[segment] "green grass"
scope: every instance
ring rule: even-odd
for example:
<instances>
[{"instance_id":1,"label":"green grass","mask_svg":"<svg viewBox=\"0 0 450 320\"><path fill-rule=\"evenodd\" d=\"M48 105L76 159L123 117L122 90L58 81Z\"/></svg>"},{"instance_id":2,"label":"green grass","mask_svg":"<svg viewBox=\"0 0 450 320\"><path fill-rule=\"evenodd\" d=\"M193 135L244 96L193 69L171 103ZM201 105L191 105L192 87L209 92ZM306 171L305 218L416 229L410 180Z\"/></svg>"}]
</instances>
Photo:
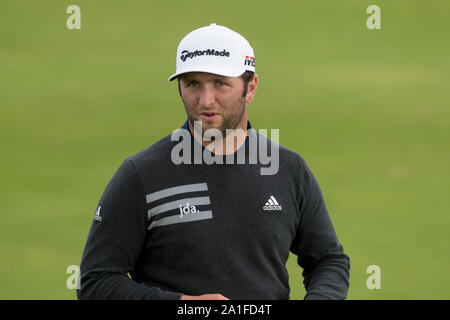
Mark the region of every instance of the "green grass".
<instances>
[{"instance_id":1,"label":"green grass","mask_svg":"<svg viewBox=\"0 0 450 320\"><path fill-rule=\"evenodd\" d=\"M2 150L0 164L0 210L2 217L0 228L0 299L75 299L75 292L66 288L66 266L79 263L96 204L106 184L123 159L151 144L183 123L185 115L175 84L167 82L167 77L174 72L176 47L186 32L213 22L228 26L248 38L255 51L260 84L255 100L250 106L250 119L255 128L280 128L280 143L298 152L306 159L320 183L338 235L352 261L349 299L450 299L449 256L448 252L450 217L448 206L450 186L450 49L450 3L446 1L288 1L212 2L132 1L128 4L118 1L78 1L82 13L82 29L71 31L66 28L66 9L73 1L3 1L0 7L0 136ZM301 270L292 255L288 261L293 299L303 299ZM365 10L370 3L381 6L382 30L367 30ZM368 290L366 268L370 265L381 266L381 290Z\"/></svg>"}]
</instances>

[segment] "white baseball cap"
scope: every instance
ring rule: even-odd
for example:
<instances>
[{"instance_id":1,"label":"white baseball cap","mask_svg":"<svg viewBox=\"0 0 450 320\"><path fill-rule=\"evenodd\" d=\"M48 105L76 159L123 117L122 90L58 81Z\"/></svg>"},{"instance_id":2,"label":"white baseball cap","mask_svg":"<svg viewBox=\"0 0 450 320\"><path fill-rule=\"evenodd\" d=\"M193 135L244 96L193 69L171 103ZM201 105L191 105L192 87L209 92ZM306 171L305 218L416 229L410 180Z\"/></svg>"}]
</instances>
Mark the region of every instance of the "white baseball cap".
<instances>
[{"instance_id":1,"label":"white baseball cap","mask_svg":"<svg viewBox=\"0 0 450 320\"><path fill-rule=\"evenodd\" d=\"M178 46L176 61L176 73L169 77L169 82L175 79L181 74L189 72L206 72L231 77L236 77L241 75L247 70L255 72L255 59L253 50L248 41L242 36L226 27L217 25L213 23L210 26L202 27L191 32L184 37Z\"/></svg>"}]
</instances>

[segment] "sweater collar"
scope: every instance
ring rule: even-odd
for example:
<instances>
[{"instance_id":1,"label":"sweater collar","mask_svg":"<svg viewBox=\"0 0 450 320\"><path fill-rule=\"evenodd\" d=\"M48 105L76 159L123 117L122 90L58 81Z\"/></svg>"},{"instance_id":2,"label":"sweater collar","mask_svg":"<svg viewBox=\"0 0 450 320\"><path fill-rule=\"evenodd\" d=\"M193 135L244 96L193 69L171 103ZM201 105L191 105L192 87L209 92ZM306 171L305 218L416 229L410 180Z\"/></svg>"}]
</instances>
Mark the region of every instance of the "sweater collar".
<instances>
[{"instance_id":1,"label":"sweater collar","mask_svg":"<svg viewBox=\"0 0 450 320\"><path fill-rule=\"evenodd\" d=\"M191 140L194 144L194 142L200 144L199 142L195 140L191 133L189 129L189 120L188 118L182 126L181 129L184 129L188 131L191 138ZM244 148L248 148L249 142L249 135L247 134L246 140L244 146L243 146ZM252 127L250 121L247 121L247 131L251 129L252 129ZM206 149L205 148L202 144L202 150ZM213 152L210 153L214 154ZM242 146L240 147L242 148Z\"/></svg>"}]
</instances>

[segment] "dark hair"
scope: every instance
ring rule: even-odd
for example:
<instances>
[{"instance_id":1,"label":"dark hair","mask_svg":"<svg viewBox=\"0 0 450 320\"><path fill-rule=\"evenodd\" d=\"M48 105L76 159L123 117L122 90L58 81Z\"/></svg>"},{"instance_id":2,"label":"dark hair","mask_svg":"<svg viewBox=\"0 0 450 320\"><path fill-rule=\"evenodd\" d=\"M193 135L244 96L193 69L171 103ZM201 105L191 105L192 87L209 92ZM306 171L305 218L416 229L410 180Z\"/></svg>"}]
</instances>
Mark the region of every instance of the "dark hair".
<instances>
[{"instance_id":1,"label":"dark hair","mask_svg":"<svg viewBox=\"0 0 450 320\"><path fill-rule=\"evenodd\" d=\"M243 92L242 97L245 97L247 93L248 89L248 84L253 78L255 73L252 71L247 70L240 76L243 80L244 84L244 88ZM178 83L178 88L180 97L182 97L181 93L180 84L180 76L177 77Z\"/></svg>"},{"instance_id":2,"label":"dark hair","mask_svg":"<svg viewBox=\"0 0 450 320\"><path fill-rule=\"evenodd\" d=\"M244 82L244 88L243 95L241 96L245 97L247 93L248 89L248 84L253 78L255 73L252 71L246 70L241 76Z\"/></svg>"}]
</instances>

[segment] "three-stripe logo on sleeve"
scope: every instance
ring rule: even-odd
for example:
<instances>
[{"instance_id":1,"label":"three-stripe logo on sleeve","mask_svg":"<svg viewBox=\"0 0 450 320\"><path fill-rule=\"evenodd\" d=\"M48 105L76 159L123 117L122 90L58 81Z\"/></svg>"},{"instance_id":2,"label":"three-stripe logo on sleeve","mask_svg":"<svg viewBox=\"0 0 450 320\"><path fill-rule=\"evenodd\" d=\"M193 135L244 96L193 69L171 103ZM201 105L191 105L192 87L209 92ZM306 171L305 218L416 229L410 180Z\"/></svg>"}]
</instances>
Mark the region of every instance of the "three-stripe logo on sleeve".
<instances>
[{"instance_id":1,"label":"three-stripe logo on sleeve","mask_svg":"<svg viewBox=\"0 0 450 320\"><path fill-rule=\"evenodd\" d=\"M146 195L146 201L149 206L148 215L150 222L148 231L156 227L165 226L175 224L212 219L212 212L210 206L211 203L206 183L197 183L178 186L160 190Z\"/></svg>"}]
</instances>

